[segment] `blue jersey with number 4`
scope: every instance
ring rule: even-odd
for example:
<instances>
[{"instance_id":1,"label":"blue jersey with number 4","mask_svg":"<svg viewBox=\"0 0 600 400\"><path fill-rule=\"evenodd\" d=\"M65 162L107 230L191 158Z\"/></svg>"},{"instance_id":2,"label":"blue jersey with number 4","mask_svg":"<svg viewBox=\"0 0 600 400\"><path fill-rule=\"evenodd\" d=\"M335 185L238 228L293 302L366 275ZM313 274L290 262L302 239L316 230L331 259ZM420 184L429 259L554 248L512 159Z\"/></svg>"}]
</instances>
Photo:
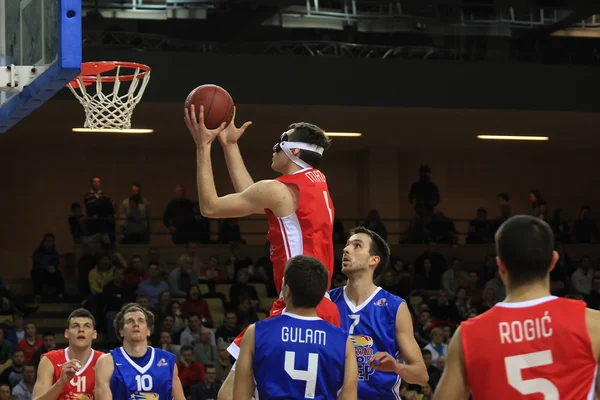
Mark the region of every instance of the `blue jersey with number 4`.
<instances>
[{"instance_id":1,"label":"blue jersey with number 4","mask_svg":"<svg viewBox=\"0 0 600 400\"><path fill-rule=\"evenodd\" d=\"M362 400L376 400L400 399L399 391L401 380L398 374L378 371L369 367L371 356L378 352L386 352L397 358L399 354L396 339L396 318L399 307L404 300L378 287L372 295L363 304L356 306L346 297L345 286L328 291L330 298L338 307L340 314L341 328L349 333L351 339L354 344L358 367L358 398Z\"/></svg>"},{"instance_id":2,"label":"blue jersey with number 4","mask_svg":"<svg viewBox=\"0 0 600 400\"><path fill-rule=\"evenodd\" d=\"M112 392L112 398L116 400L170 400L173 398L172 391L173 375L176 362L176 356L169 352L148 346L148 353L140 359L150 358L143 365L139 365L125 351L122 347L110 351L114 362L114 371L110 383L110 388Z\"/></svg>"},{"instance_id":3,"label":"blue jersey with number 4","mask_svg":"<svg viewBox=\"0 0 600 400\"><path fill-rule=\"evenodd\" d=\"M287 399L335 399L343 384L344 378L347 335L344 331L316 317L304 317L284 312L282 315L255 323L255 346L253 364L254 377L258 394L257 399L264 400Z\"/></svg>"}]
</instances>

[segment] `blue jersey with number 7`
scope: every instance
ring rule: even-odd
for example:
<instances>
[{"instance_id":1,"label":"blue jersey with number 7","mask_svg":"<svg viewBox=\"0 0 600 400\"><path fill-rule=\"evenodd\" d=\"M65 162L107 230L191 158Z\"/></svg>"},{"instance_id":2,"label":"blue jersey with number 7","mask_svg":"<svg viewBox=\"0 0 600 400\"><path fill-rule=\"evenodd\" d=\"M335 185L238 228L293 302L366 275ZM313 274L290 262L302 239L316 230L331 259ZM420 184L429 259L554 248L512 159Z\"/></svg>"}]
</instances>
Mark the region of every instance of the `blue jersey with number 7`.
<instances>
[{"instance_id":1,"label":"blue jersey with number 7","mask_svg":"<svg viewBox=\"0 0 600 400\"><path fill-rule=\"evenodd\" d=\"M138 365L138 362L126 353L123 347L118 348L110 351L114 362L114 371L110 383L110 387L113 399L124 400L170 400L173 398L172 389L174 369L176 362L176 356L169 352L149 346L147 354L141 358L143 361L143 365Z\"/></svg>"},{"instance_id":2,"label":"blue jersey with number 7","mask_svg":"<svg viewBox=\"0 0 600 400\"><path fill-rule=\"evenodd\" d=\"M255 346L253 362L253 370L259 400L292 399L335 399L343 384L345 367L347 333L317 317L304 317L285 312L280 316L260 321L255 324Z\"/></svg>"}]
</instances>

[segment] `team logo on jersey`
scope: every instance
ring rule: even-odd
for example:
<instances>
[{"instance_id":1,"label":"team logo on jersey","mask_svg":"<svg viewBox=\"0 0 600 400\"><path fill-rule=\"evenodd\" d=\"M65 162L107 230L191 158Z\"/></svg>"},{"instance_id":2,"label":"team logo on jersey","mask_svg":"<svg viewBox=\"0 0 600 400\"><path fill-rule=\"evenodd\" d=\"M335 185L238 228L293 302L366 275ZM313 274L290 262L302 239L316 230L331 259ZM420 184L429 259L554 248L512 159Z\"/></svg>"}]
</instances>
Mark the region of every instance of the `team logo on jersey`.
<instances>
[{"instance_id":1,"label":"team logo on jersey","mask_svg":"<svg viewBox=\"0 0 600 400\"><path fill-rule=\"evenodd\" d=\"M160 358L162 359L158 362L157 367L166 366L168 366L168 362L163 358Z\"/></svg>"},{"instance_id":2,"label":"team logo on jersey","mask_svg":"<svg viewBox=\"0 0 600 400\"><path fill-rule=\"evenodd\" d=\"M388 305L387 300L386 298L382 298L373 303L374 306L379 306L384 307Z\"/></svg>"},{"instance_id":3,"label":"team logo on jersey","mask_svg":"<svg viewBox=\"0 0 600 400\"><path fill-rule=\"evenodd\" d=\"M373 356L374 352L372 347L374 343L372 337L367 335L350 335L350 338L355 348L355 353L357 361L358 367L358 379L364 381L368 381L370 376L376 371L369 367L371 357Z\"/></svg>"},{"instance_id":4,"label":"team logo on jersey","mask_svg":"<svg viewBox=\"0 0 600 400\"><path fill-rule=\"evenodd\" d=\"M135 400L159 400L159 394L155 393L147 393L135 392L130 395L130 399Z\"/></svg>"}]
</instances>

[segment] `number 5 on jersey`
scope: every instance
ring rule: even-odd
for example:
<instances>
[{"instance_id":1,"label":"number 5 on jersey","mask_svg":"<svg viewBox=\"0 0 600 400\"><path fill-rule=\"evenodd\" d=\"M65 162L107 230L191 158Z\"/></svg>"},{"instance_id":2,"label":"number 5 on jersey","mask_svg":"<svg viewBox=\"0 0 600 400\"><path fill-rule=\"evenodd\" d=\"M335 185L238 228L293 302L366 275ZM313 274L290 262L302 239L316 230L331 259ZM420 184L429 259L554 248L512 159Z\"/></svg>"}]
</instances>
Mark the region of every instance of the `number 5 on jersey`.
<instances>
[{"instance_id":1,"label":"number 5 on jersey","mask_svg":"<svg viewBox=\"0 0 600 400\"><path fill-rule=\"evenodd\" d=\"M295 359L296 353L292 351L286 351L285 353L284 368L288 375L294 380L306 381L306 385L304 397L308 399L314 399L315 397L316 384L318 372L319 357L317 353L308 353L308 366L307 370L299 370L295 369Z\"/></svg>"},{"instance_id":2,"label":"number 5 on jersey","mask_svg":"<svg viewBox=\"0 0 600 400\"><path fill-rule=\"evenodd\" d=\"M543 378L523 379L522 372L525 369L549 365L553 364L553 358L550 350L536 352L506 357L504 358L507 375L508 383L520 393L524 395L539 393L543 395L545 400L559 400L559 392L556 386L550 380Z\"/></svg>"},{"instance_id":3,"label":"number 5 on jersey","mask_svg":"<svg viewBox=\"0 0 600 400\"><path fill-rule=\"evenodd\" d=\"M138 375L136 376L137 390L140 391L148 391L152 390L153 386L152 376L145 374L143 375Z\"/></svg>"}]
</instances>

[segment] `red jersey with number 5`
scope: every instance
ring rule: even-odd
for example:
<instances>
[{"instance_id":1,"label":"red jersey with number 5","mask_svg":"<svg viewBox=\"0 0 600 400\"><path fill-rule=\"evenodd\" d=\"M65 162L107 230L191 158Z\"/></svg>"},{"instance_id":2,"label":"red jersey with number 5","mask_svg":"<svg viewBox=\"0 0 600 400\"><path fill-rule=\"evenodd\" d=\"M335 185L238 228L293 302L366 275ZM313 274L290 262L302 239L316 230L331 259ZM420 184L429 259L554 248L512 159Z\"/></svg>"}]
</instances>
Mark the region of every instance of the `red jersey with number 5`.
<instances>
[{"instance_id":1,"label":"red jersey with number 5","mask_svg":"<svg viewBox=\"0 0 600 400\"><path fill-rule=\"evenodd\" d=\"M86 363L69 382L65 385L57 400L94 400L95 372L95 365L98 359L103 353L92 349L92 354ZM44 354L43 357L47 357L54 366L54 372L53 383L57 382L60 378L62 369L62 365L69 361L68 348L66 349L55 350Z\"/></svg>"},{"instance_id":2,"label":"red jersey with number 5","mask_svg":"<svg viewBox=\"0 0 600 400\"><path fill-rule=\"evenodd\" d=\"M309 168L278 177L276 180L286 184L296 186L299 192L299 197L296 212L284 217L276 217L269 209L265 210L269 223L269 231L267 237L271 245L271 260L273 264L274 281L278 294L281 290L284 268L287 260L298 255L306 255L314 257L322 262L329 272L329 279L331 283L334 261L333 230L334 208L329 193L325 175L317 169Z\"/></svg>"},{"instance_id":3,"label":"red jersey with number 5","mask_svg":"<svg viewBox=\"0 0 600 400\"><path fill-rule=\"evenodd\" d=\"M571 400L594 399L595 381L598 361L594 359L586 322L586 306L585 302L550 296L541 298L518 303L499 303L484 314L461 323L461 334L467 378L474 400L520 400Z\"/></svg>"}]
</instances>

